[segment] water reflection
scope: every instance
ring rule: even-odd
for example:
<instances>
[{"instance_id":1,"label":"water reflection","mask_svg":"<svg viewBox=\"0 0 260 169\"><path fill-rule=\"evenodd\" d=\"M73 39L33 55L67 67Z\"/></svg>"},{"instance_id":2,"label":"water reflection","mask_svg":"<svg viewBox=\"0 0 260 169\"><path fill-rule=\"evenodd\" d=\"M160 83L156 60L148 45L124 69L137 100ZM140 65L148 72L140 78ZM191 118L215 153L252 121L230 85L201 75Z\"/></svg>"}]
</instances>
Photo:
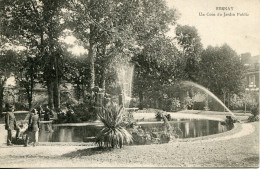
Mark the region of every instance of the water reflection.
<instances>
[{"instance_id":1,"label":"water reflection","mask_svg":"<svg viewBox=\"0 0 260 169\"><path fill-rule=\"evenodd\" d=\"M83 142L83 139L86 137L91 137L96 136L96 134L102 129L100 128L102 127L93 125L79 126L64 126L52 125L52 130L51 132L47 130L46 124L42 124L43 126L41 131L40 132L39 137L39 141L42 142Z\"/></svg>"},{"instance_id":2,"label":"water reflection","mask_svg":"<svg viewBox=\"0 0 260 169\"><path fill-rule=\"evenodd\" d=\"M225 125L222 125L220 121L206 120L200 120L193 119L189 120L184 120L170 121L171 126L174 127L180 128L183 134L179 137L182 138L189 138L205 136L214 134L221 133L227 131L227 129ZM155 127L159 129L159 131L163 131L164 127L162 123L154 123L152 124L141 124L142 128L147 131L151 131L150 129L153 127Z\"/></svg>"},{"instance_id":3,"label":"water reflection","mask_svg":"<svg viewBox=\"0 0 260 169\"><path fill-rule=\"evenodd\" d=\"M99 131L101 130L102 126L91 125L79 126L66 126L52 125L52 132L49 131L46 124L43 123L41 129L39 136L39 141L42 142L83 142L84 137L92 137L96 136ZM182 120L170 121L171 126L180 128L183 134L178 137L183 138L187 138L198 137L215 134L227 131L227 130L226 126L221 124L222 123L218 121L208 120L199 120L193 119L189 120L185 119L187 120ZM145 131L149 131L153 132L155 128L160 131L164 131L164 127L163 123L159 123L158 122L154 123L147 123L139 124Z\"/></svg>"}]
</instances>

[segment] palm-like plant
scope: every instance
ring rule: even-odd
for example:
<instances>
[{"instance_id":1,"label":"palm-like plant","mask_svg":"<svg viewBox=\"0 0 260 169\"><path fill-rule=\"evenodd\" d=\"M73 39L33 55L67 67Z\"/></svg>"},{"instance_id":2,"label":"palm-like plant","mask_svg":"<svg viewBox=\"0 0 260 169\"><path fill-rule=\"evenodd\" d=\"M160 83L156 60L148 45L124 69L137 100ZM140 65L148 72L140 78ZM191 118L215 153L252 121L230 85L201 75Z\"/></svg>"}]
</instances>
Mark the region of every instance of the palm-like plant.
<instances>
[{"instance_id":1,"label":"palm-like plant","mask_svg":"<svg viewBox=\"0 0 260 169\"><path fill-rule=\"evenodd\" d=\"M104 145L104 146L109 147L111 146L113 148L118 146L118 147L122 148L123 144L128 144L132 142L132 136L123 126L122 128L123 121L124 109L122 106L120 107L114 104L108 105L110 106L100 108L97 112L98 116L99 116L101 121L104 123L104 127L96 137L96 143L98 143L100 147Z\"/></svg>"}]
</instances>

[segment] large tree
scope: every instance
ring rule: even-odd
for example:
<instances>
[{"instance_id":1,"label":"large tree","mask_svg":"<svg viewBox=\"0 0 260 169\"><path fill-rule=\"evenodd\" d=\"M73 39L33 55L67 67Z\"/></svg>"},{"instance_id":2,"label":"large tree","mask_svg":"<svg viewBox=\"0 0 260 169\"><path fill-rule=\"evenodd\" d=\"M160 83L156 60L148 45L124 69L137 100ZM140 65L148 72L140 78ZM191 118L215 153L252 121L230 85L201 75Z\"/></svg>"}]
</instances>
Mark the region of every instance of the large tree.
<instances>
[{"instance_id":1,"label":"large tree","mask_svg":"<svg viewBox=\"0 0 260 169\"><path fill-rule=\"evenodd\" d=\"M206 87L216 95L221 98L225 101L226 96L233 94L239 94L240 91L243 84L244 72L244 67L236 53L233 49L226 44L219 47L208 46L207 49L202 52L200 64L200 83Z\"/></svg>"},{"instance_id":2,"label":"large tree","mask_svg":"<svg viewBox=\"0 0 260 169\"><path fill-rule=\"evenodd\" d=\"M133 60L135 64L134 90L134 94L136 94L139 98L140 104L140 108L144 107L143 106L143 102L145 98L152 98L157 101L162 94L162 90L163 86L173 82L176 77L176 68L178 57L177 51L175 46L172 42L166 35L170 25L175 25L178 18L178 12L174 9L169 9L166 5L165 1L159 0L157 1L142 1L141 8L139 12L141 13L138 18L134 26L134 30L136 34L137 43L141 48L140 52L134 56Z\"/></svg>"},{"instance_id":3,"label":"large tree","mask_svg":"<svg viewBox=\"0 0 260 169\"><path fill-rule=\"evenodd\" d=\"M177 67L179 58L179 54L176 48L169 38L161 37L159 38L153 39L154 41L143 49L143 52L133 58L133 62L135 63L134 89L134 94L138 96L140 103L139 108L143 109L143 102L148 99L154 100L155 105L161 106L157 104L162 100L165 89L169 86L174 84L176 80L180 78L181 74L178 73Z\"/></svg>"},{"instance_id":4,"label":"large tree","mask_svg":"<svg viewBox=\"0 0 260 169\"><path fill-rule=\"evenodd\" d=\"M88 1L82 0L76 1L70 1L69 8L71 12L68 18L71 22L71 28L75 36L83 42L83 46L88 50L88 57L90 61L91 78L90 83L90 88L97 86L104 88L105 83L107 70L111 63L119 62L130 56L132 52L131 49L135 48L135 37L133 31L133 26L136 19L137 15L138 6L140 2L128 1L113 1L109 0L99 1L92 0ZM102 66L102 69L98 68Z\"/></svg>"},{"instance_id":5,"label":"large tree","mask_svg":"<svg viewBox=\"0 0 260 169\"><path fill-rule=\"evenodd\" d=\"M198 81L199 63L201 55L202 50L203 50L201 41L200 37L196 28L187 25L181 26L182 25L177 25L176 30L176 36L177 42L180 47L180 50L183 57L182 62L184 66L185 75L184 79L190 80L193 81Z\"/></svg>"},{"instance_id":6,"label":"large tree","mask_svg":"<svg viewBox=\"0 0 260 169\"><path fill-rule=\"evenodd\" d=\"M35 56L39 58L42 61L40 63L48 91L49 101L49 105L52 109L55 106L57 109L60 105L60 85L62 74L61 70L62 62L62 48L58 42L60 37L63 32L65 28L65 24L62 19L62 5L67 1L57 0L54 1L50 0L32 0L28 1L20 0L9 1L7 0L3 0L2 3L1 10L3 21L3 33L9 38L19 39L21 43L28 48L35 50Z\"/></svg>"}]
</instances>

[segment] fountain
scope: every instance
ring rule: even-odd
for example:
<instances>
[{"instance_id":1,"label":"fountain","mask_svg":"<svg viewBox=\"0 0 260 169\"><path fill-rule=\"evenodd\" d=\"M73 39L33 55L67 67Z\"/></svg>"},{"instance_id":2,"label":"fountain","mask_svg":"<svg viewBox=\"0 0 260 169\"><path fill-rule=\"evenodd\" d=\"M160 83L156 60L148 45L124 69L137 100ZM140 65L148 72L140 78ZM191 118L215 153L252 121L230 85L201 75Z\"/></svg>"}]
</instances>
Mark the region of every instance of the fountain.
<instances>
[{"instance_id":1,"label":"fountain","mask_svg":"<svg viewBox=\"0 0 260 169\"><path fill-rule=\"evenodd\" d=\"M117 71L118 83L120 87L121 91L121 93L119 97L119 104L123 105L125 108L129 108L130 103L132 95L132 84L133 78L134 66L130 64L125 64L127 65L122 65L118 67Z\"/></svg>"},{"instance_id":2,"label":"fountain","mask_svg":"<svg viewBox=\"0 0 260 169\"><path fill-rule=\"evenodd\" d=\"M94 138L98 132L102 129L103 125L99 122L76 123L72 124L52 124L53 132L48 132L45 127L44 121L39 136L39 142L82 142L88 138ZM175 128L180 129L181 133L177 138L183 138L196 137L219 133L229 130L224 126L220 120L213 119L208 116L202 118L198 115L191 118L191 116L186 116L185 114L177 113L171 113L173 118L168 122ZM134 66L129 64L125 65L121 65L117 67L118 84L120 88L119 101L119 105L124 106L127 111L128 115L136 115L138 116L132 116L131 117L136 120L139 115L145 116L146 120L137 122L138 126L150 132L154 132L154 128L157 128L158 132L163 129L163 123L160 121L148 121L152 119L156 120L155 119L154 113L146 113L142 115L142 113L134 113L138 108L129 108L130 103L132 95L132 87ZM188 86L195 87L203 91L210 96L219 103L227 110L230 115L235 116L214 94L202 86L192 82L185 81L181 82L182 86ZM97 90L96 101L96 106L102 106L104 103L104 91ZM27 115L26 120L29 119ZM146 118L148 117L151 119Z\"/></svg>"},{"instance_id":3,"label":"fountain","mask_svg":"<svg viewBox=\"0 0 260 169\"><path fill-rule=\"evenodd\" d=\"M229 110L231 109L227 108L225 104L217 97L211 92L209 90L202 86L193 82L189 81L183 81L182 84L186 86L193 86L197 88L202 90L203 91L207 94L209 95L213 98L220 104L226 109L224 110L226 110L232 115L230 116L237 117Z\"/></svg>"}]
</instances>

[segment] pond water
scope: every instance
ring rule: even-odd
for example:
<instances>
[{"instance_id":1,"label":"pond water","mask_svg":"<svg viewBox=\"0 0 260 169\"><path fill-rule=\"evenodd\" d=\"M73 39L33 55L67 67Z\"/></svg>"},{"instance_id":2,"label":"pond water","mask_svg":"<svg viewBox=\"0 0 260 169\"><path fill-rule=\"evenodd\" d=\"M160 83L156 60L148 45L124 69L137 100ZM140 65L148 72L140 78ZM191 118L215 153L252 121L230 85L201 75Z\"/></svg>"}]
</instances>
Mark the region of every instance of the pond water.
<instances>
[{"instance_id":1,"label":"pond water","mask_svg":"<svg viewBox=\"0 0 260 169\"><path fill-rule=\"evenodd\" d=\"M39 141L42 142L83 142L84 137L95 137L102 128L104 126L89 123L85 125L84 124L76 125L78 124L61 125L57 125L53 124L50 128L47 123L41 123L41 130L39 134ZM228 130L226 126L221 124L223 122L218 121L199 119L201 120L195 119L183 119L176 121L170 121L171 126L178 128L182 131L179 138L188 138L197 137L215 134L227 131ZM138 124L139 127L140 125L142 129L146 131L153 131L155 128L160 131L164 130L163 122L143 122Z\"/></svg>"}]
</instances>

